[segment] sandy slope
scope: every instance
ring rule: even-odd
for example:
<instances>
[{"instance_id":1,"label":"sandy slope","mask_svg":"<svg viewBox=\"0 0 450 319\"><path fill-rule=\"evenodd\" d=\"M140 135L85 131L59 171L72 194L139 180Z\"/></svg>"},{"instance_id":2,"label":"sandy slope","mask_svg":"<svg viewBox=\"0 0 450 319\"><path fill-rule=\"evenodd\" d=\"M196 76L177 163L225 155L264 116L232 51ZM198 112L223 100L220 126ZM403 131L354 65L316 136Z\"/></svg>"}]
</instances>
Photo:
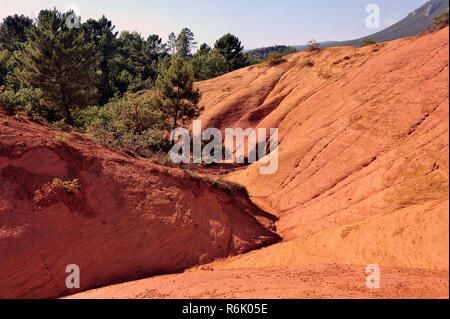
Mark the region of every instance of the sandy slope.
<instances>
[{"instance_id":1,"label":"sandy slope","mask_svg":"<svg viewBox=\"0 0 450 319\"><path fill-rule=\"evenodd\" d=\"M259 163L232 172L228 178L246 185L254 202L279 217L278 232L284 236L283 242L239 256L218 261L202 268L195 268L182 274L157 277L77 294L74 298L448 298L449 284L448 266L449 260L449 154L449 74L449 36L447 30L358 49L345 47L322 50L318 53L299 53L291 55L278 65L258 64L197 85L203 92L202 104L206 109L202 116L203 126L224 129L228 127L278 127L280 134L280 166L277 175L263 176L258 173ZM378 264L381 268L381 290L368 290L365 285L365 269L368 264Z\"/></svg>"},{"instance_id":2,"label":"sandy slope","mask_svg":"<svg viewBox=\"0 0 450 319\"><path fill-rule=\"evenodd\" d=\"M312 265L302 267L280 267L237 269L233 270L225 269L216 269L211 266L181 274L156 277L93 290L80 294L67 297L71 299L102 299L106 298L129 299L168 299L172 298L183 299L272 299L276 298L285 299L320 299L324 298L335 299L387 298L392 299L417 298L421 299L434 298L448 298L449 285L448 271L438 271L385 267L381 268L381 274L380 289L367 289L365 267L345 265Z\"/></svg>"},{"instance_id":3,"label":"sandy slope","mask_svg":"<svg viewBox=\"0 0 450 319\"><path fill-rule=\"evenodd\" d=\"M292 54L276 65L263 64L249 67L197 85L203 90L202 104L207 109L201 117L204 127L261 127L265 128L278 127L280 132L280 166L276 175L260 176L258 163L243 169L234 170L227 178L245 184L254 202L279 218L276 231L284 237L283 242L245 254L216 261L202 268L194 268L181 274L156 277L90 291L73 296L73 298L392 298L448 298L449 280L449 154L449 35L448 28L441 31L358 49L345 47ZM372 291L365 287L365 268L369 263L381 266L382 290Z\"/></svg>"},{"instance_id":4,"label":"sandy slope","mask_svg":"<svg viewBox=\"0 0 450 319\"><path fill-rule=\"evenodd\" d=\"M449 270L449 218L448 214L449 148L449 29L372 46L360 49L347 47L333 48L311 53L306 52L290 55L284 62L272 67L267 64L255 66L198 84L203 93L202 104L207 108L202 117L204 127L278 127L280 136L279 169L276 175L259 175L259 163L231 174L228 179L245 184L255 202L280 217L277 227L285 242L241 258L230 265L234 267L295 265L332 263L349 264L369 264Z\"/></svg>"},{"instance_id":5,"label":"sandy slope","mask_svg":"<svg viewBox=\"0 0 450 319\"><path fill-rule=\"evenodd\" d=\"M107 149L79 135L73 134L66 137L63 143L53 138L64 134L25 120L20 121L0 116L0 298L36 298L55 297L70 293L65 284L67 264L77 264L81 272L81 290L118 282L177 271L232 255L242 253L276 242L279 238L256 220L263 213L241 193L229 193L213 188L204 182L193 179L181 170L157 166L150 161ZM78 193L71 194L51 183L55 177L67 181L78 177L81 188Z\"/></svg>"}]
</instances>

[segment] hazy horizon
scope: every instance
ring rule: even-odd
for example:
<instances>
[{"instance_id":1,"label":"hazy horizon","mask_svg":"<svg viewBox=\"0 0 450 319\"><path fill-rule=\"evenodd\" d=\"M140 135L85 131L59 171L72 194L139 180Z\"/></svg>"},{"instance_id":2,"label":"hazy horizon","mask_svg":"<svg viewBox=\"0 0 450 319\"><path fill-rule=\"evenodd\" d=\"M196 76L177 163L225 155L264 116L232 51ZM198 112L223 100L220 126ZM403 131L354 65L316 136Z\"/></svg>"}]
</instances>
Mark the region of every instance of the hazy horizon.
<instances>
[{"instance_id":1,"label":"hazy horizon","mask_svg":"<svg viewBox=\"0 0 450 319\"><path fill-rule=\"evenodd\" d=\"M43 0L35 3L23 0L1 0L0 15L1 21L8 15L16 14L37 17L39 10L56 8L62 12L72 4L78 7L83 21L92 18L97 19L104 15L115 24L117 31L137 31L145 37L151 34L159 34L165 41L171 32L177 33L184 27L188 27L194 32L196 41L200 44L205 42L212 46L216 40L226 33L232 33L239 37L246 49L251 49L275 45L302 45L312 38L320 42L349 40L359 38L379 31L401 20L414 10L428 1L424 0L405 0L392 2L386 0L372 1L350 0L343 2L324 0L319 2L286 0L276 2L264 0L259 1L249 0L244 2L235 0L222 1L202 0L193 1L185 0L157 1L129 0L124 7L124 2L100 0L95 2L84 0L71 1L57 0ZM368 14L365 10L366 6L373 3L380 7L381 24L379 29L368 29L364 21Z\"/></svg>"}]
</instances>

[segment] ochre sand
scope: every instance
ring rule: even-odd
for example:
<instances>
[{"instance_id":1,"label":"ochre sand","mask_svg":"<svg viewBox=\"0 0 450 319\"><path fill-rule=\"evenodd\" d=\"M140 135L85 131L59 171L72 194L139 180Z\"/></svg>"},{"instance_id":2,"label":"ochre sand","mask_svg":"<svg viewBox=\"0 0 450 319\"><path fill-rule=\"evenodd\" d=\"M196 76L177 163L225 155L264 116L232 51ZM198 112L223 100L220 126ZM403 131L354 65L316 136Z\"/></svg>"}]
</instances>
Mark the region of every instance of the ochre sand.
<instances>
[{"instance_id":1,"label":"ochre sand","mask_svg":"<svg viewBox=\"0 0 450 319\"><path fill-rule=\"evenodd\" d=\"M52 130L33 124L9 120L0 130L2 179L0 184L0 257L0 297L55 297L69 293L64 287L65 273L61 271L65 264L81 262L83 287L96 287L185 269L184 273L160 276L84 292L71 298L448 298L449 284L449 32L447 28L440 31L361 48L342 47L293 54L278 63L255 65L196 85L204 92L201 103L206 108L201 117L203 127L279 128L279 169L276 175L259 175L259 163L222 175L206 170L200 174L222 177L245 185L255 206L245 196L229 195L191 178L178 169L162 168L145 160L102 148L81 136L75 136L61 146L55 145ZM84 188L76 205L47 184L56 175L66 179L77 175ZM365 267L370 264L380 265L381 290L369 290L365 285ZM274 223L282 241L272 232Z\"/></svg>"},{"instance_id":2,"label":"ochre sand","mask_svg":"<svg viewBox=\"0 0 450 319\"><path fill-rule=\"evenodd\" d=\"M305 52L293 54L274 67L268 64L256 65L197 85L203 92L202 104L206 109L201 118L204 127L279 128L280 139L279 170L275 176L259 175L258 164L232 172L227 178L245 185L255 203L278 217L277 232L283 236L284 242L239 256L216 262L202 269L196 268L182 274L158 277L92 291L73 297L78 298L398 298L448 298L449 280L449 192L449 99L449 32L447 28L441 31L362 48L339 47L311 53ZM369 290L365 285L365 267L374 263L381 267L381 290Z\"/></svg>"}]
</instances>

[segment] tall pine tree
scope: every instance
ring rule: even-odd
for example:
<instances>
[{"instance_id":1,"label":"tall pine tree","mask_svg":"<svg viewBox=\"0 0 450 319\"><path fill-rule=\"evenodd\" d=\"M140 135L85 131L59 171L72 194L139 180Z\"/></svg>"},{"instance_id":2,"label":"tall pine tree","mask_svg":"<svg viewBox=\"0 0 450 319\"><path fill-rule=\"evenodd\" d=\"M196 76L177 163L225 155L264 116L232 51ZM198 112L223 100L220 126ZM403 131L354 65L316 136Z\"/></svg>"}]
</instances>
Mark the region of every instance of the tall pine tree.
<instances>
[{"instance_id":1,"label":"tall pine tree","mask_svg":"<svg viewBox=\"0 0 450 319\"><path fill-rule=\"evenodd\" d=\"M159 97L157 100L158 107L168 119L172 121L172 129L175 129L179 124L183 125L187 124L193 119L199 116L203 108L199 107L198 104L201 94L198 88L194 90L194 76L191 64L180 57L174 57L168 70L165 70L163 74L158 77L157 82L157 88L159 93Z\"/></svg>"},{"instance_id":2,"label":"tall pine tree","mask_svg":"<svg viewBox=\"0 0 450 319\"><path fill-rule=\"evenodd\" d=\"M235 36L229 33L228 33L215 42L215 49L219 51L225 58L227 62L228 66L228 71L233 71L248 65L248 62L245 57L243 53L243 47L240 40Z\"/></svg>"},{"instance_id":3,"label":"tall pine tree","mask_svg":"<svg viewBox=\"0 0 450 319\"><path fill-rule=\"evenodd\" d=\"M194 37L194 33L188 28L183 28L178 36L176 40L176 46L177 56L178 56L186 60L192 58L192 49L196 47L197 42L195 42Z\"/></svg>"},{"instance_id":4,"label":"tall pine tree","mask_svg":"<svg viewBox=\"0 0 450 319\"><path fill-rule=\"evenodd\" d=\"M93 43L85 43L85 35L82 29L66 27L66 19L70 13L63 14L55 9L41 11L38 20L38 25L31 28L28 33L28 42L19 44L19 52L16 57L18 61L22 66L21 78L42 91L41 103L49 109L59 111L68 125L73 125L72 109L81 108L97 102L97 78L94 68L96 61L93 52Z\"/></svg>"},{"instance_id":5,"label":"tall pine tree","mask_svg":"<svg viewBox=\"0 0 450 319\"><path fill-rule=\"evenodd\" d=\"M86 42L93 42L98 63L97 67L101 71L101 75L98 89L100 96L100 104L103 105L107 103L114 95L113 82L113 78L114 58L117 52L118 43L117 38L118 32L114 31L115 27L110 20L109 20L104 16L97 21L97 20L90 19L85 23L82 26L85 36Z\"/></svg>"}]
</instances>

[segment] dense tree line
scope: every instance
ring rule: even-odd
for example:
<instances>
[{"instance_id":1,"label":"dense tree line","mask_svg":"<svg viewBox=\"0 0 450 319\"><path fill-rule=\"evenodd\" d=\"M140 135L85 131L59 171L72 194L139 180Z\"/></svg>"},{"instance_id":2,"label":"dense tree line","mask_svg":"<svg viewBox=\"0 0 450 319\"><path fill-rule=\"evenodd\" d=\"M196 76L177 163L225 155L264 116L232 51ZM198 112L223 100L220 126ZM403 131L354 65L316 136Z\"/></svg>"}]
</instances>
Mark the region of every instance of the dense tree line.
<instances>
[{"instance_id":1,"label":"dense tree line","mask_svg":"<svg viewBox=\"0 0 450 319\"><path fill-rule=\"evenodd\" d=\"M248 51L247 53L251 58L261 60L265 60L270 54L275 52L281 54L282 56L290 54L296 52L296 51L295 47L288 46L282 45L275 45L275 46L259 48Z\"/></svg>"},{"instance_id":2,"label":"dense tree line","mask_svg":"<svg viewBox=\"0 0 450 319\"><path fill-rule=\"evenodd\" d=\"M64 13L55 9L41 11L35 21L27 17L17 15L6 17L0 25L0 107L11 114L20 110L31 116L37 116L62 127L66 125L85 130L91 130L109 145L126 147L137 151L163 143L164 131L177 125L183 125L199 115L200 109L197 104L201 94L193 86L194 81L209 79L254 63L250 57L243 53L243 46L237 37L227 34L218 40L212 48L205 44L200 45L198 49L193 32L187 28L182 29L178 35L171 33L166 44L159 35L154 34L145 38L136 32L117 32L112 22L104 16L97 20L90 19L74 27L68 21L73 22L73 12Z\"/></svg>"}]
</instances>

